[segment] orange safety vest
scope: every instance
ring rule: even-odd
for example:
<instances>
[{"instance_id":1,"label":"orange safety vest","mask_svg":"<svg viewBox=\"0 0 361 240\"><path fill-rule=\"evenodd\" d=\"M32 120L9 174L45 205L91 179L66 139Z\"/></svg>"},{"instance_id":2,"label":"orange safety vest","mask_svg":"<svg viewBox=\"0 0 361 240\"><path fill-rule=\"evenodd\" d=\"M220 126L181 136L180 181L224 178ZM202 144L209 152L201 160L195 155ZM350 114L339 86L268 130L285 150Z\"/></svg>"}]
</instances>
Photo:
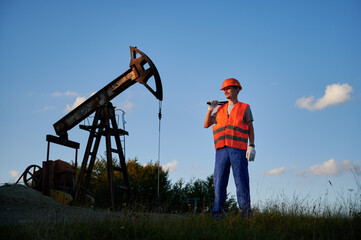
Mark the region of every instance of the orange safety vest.
<instances>
[{"instance_id":1,"label":"orange safety vest","mask_svg":"<svg viewBox=\"0 0 361 240\"><path fill-rule=\"evenodd\" d=\"M243 118L248 104L240 102L237 102L231 111L229 117L227 111L228 107L228 103L223 105L218 108L217 115L217 124L212 127L215 146L216 150L225 146L227 146L245 150L247 150L248 142L248 125L243 123Z\"/></svg>"}]
</instances>

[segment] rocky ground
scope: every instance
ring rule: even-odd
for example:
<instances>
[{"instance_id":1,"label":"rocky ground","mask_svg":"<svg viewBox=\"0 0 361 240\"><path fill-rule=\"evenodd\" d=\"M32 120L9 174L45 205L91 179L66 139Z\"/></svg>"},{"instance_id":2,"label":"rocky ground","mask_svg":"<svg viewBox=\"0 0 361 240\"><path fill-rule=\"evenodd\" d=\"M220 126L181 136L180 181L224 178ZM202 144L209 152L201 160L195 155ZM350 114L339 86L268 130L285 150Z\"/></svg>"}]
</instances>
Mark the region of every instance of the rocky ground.
<instances>
[{"instance_id":1,"label":"rocky ground","mask_svg":"<svg viewBox=\"0 0 361 240\"><path fill-rule=\"evenodd\" d=\"M40 193L40 192L26 186L17 184L6 184L0 187L0 226L7 225L13 225L24 224L32 222L45 222L52 223L68 221L85 221L97 219L101 220L110 216L114 217L114 213L105 211L99 211L89 208L84 208L62 205L51 198Z\"/></svg>"}]
</instances>

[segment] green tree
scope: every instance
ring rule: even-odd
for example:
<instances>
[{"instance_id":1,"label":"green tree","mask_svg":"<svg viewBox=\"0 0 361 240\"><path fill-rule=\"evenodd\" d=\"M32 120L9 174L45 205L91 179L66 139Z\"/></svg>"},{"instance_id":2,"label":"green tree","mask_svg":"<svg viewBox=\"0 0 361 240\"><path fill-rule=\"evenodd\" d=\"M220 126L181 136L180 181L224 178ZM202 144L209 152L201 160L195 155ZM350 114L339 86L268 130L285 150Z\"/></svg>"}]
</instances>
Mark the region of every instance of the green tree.
<instances>
[{"instance_id":1,"label":"green tree","mask_svg":"<svg viewBox=\"0 0 361 240\"><path fill-rule=\"evenodd\" d=\"M127 168L135 202L138 204L141 204L145 206L149 209L156 204L162 204L166 203L169 198L170 193L171 185L169 178L168 171L164 171L157 163L150 162L144 165L139 164L137 158L127 161ZM158 169L159 171L159 199L158 196Z\"/></svg>"},{"instance_id":2,"label":"green tree","mask_svg":"<svg viewBox=\"0 0 361 240\"><path fill-rule=\"evenodd\" d=\"M165 171L155 163L150 162L143 165L139 163L137 158L130 159L126 162L128 174L132 191L133 199L132 205L143 208L138 210L150 211L156 206L162 206L164 211L173 212L188 212L190 207L193 210L194 201L190 201L191 206L188 206L187 199L192 198L199 198L197 205L197 212L212 212L214 197L214 190L213 175L208 176L206 180L196 179L186 183L182 178L173 184L170 183L168 171ZM107 168L107 159L101 155L100 159L97 159L94 165L89 187L88 192L95 200L96 207L108 208L110 203L109 190ZM234 196L228 196L225 206L227 211L233 211L238 209ZM114 172L114 180L116 184L123 185L123 175L119 172ZM113 166L120 167L115 158L113 160ZM120 198L122 203L128 203L127 198ZM159 169L159 199L158 196L158 167Z\"/></svg>"},{"instance_id":3,"label":"green tree","mask_svg":"<svg viewBox=\"0 0 361 240\"><path fill-rule=\"evenodd\" d=\"M158 164L150 162L144 165L140 165L136 157L135 159L131 159L126 162L127 170L133 197L133 204L146 206L146 210L151 210L156 204L165 203L169 198L171 186L169 179L168 172L159 167L159 199L158 196ZM110 202L109 189L107 165L107 161L105 157L101 156L100 159L97 159L94 165L89 187L88 188L88 192L93 198L94 196L96 206L101 207L108 207ZM116 171L114 174L114 182L120 185L124 185L123 177L121 173ZM115 158L113 160L113 166L120 167ZM127 202L127 198L123 195L120 199L120 201Z\"/></svg>"},{"instance_id":4,"label":"green tree","mask_svg":"<svg viewBox=\"0 0 361 240\"><path fill-rule=\"evenodd\" d=\"M198 179L194 181L190 181L187 185L186 189L188 190L187 197L190 198L199 198L199 200L197 203L197 212L203 212L210 211L212 208L214 197L214 192L213 175L211 175L205 180ZM194 204L192 201L191 205Z\"/></svg>"},{"instance_id":5,"label":"green tree","mask_svg":"<svg viewBox=\"0 0 361 240\"><path fill-rule=\"evenodd\" d=\"M185 203L187 198L187 192L185 188L185 183L183 179L179 179L172 187L170 193L170 198L168 202L170 204L169 207L171 209L169 209L172 213L176 213L186 211Z\"/></svg>"},{"instance_id":6,"label":"green tree","mask_svg":"<svg viewBox=\"0 0 361 240\"><path fill-rule=\"evenodd\" d=\"M171 210L175 212L186 212L190 211L193 212L194 206L194 201L190 200L187 204L187 199L200 198L197 202L197 212L212 212L213 204L215 195L214 194L214 188L213 175L210 175L204 180L199 179L195 180L191 180L190 182L186 183L181 179L172 186L171 193L172 198L171 201ZM225 205L226 211L235 211L238 209L237 202L234 196L228 196Z\"/></svg>"},{"instance_id":7,"label":"green tree","mask_svg":"<svg viewBox=\"0 0 361 240\"><path fill-rule=\"evenodd\" d=\"M95 206L103 208L108 208L110 203L110 199L109 186L108 178L107 161L105 157L101 156L99 160L99 158L97 158L94 164L93 170L91 174L90 183L87 189L88 194L94 198L95 200ZM117 172L115 172L114 180L119 183L120 179L120 174ZM113 166L119 167L119 162L118 164L115 158L113 160Z\"/></svg>"}]
</instances>

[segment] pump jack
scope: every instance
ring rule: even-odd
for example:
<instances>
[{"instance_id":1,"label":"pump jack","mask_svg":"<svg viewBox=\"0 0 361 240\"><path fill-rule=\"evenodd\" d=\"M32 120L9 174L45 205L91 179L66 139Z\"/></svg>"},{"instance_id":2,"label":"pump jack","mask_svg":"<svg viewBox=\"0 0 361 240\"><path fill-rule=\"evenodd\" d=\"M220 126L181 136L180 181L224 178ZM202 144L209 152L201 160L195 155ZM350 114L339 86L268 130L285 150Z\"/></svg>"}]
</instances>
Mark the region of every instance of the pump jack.
<instances>
[{"instance_id":1,"label":"pump jack","mask_svg":"<svg viewBox=\"0 0 361 240\"><path fill-rule=\"evenodd\" d=\"M163 101L163 93L161 80L158 72L155 66L149 57L135 47L130 47L131 59L129 66L130 68L92 96L53 125L55 132L59 136L47 135L48 146L46 162L43 162L43 169L35 165L30 165L20 177L17 182L23 177L25 184L38 190L49 196L53 189L61 190L66 189L73 199L73 203L84 203L87 189L89 185L91 175L94 165L101 138L104 136L106 141L106 154L110 201L110 209L116 209L117 189L125 190L130 198L132 194L123 151L119 135L129 135L126 131L118 128L115 116L115 112L111 100L137 82L143 84L159 101ZM75 164L75 169L77 169L77 152L79 148L79 143L68 140L68 131L77 125L95 112L92 126L80 125L79 128L90 132L79 174L76 181L76 185L70 183L71 180L58 181L65 176L60 174L66 169L67 175L75 176L75 170L70 170L68 164L62 161L49 161L49 155L50 143L53 143L76 149ZM122 174L124 181L122 186L114 184L114 171L118 171ZM119 159L120 167L113 166L112 153L116 153ZM155 85L156 89L151 88L147 83L151 77L154 77ZM115 149L111 145L112 141L111 136L115 141Z\"/></svg>"}]
</instances>

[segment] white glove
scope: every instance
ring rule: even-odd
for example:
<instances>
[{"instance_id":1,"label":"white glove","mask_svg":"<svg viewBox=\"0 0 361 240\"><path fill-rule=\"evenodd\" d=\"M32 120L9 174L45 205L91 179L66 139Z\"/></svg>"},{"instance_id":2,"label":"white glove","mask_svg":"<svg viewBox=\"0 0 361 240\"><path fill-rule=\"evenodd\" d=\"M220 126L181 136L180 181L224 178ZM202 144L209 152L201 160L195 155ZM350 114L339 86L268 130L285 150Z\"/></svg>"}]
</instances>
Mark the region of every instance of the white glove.
<instances>
[{"instance_id":1,"label":"white glove","mask_svg":"<svg viewBox=\"0 0 361 240\"><path fill-rule=\"evenodd\" d=\"M254 147L251 147L249 146L246 153L246 158L247 158L249 162L254 161L256 153L256 151Z\"/></svg>"},{"instance_id":2,"label":"white glove","mask_svg":"<svg viewBox=\"0 0 361 240\"><path fill-rule=\"evenodd\" d=\"M213 100L209 102L212 104L210 106L209 104L208 111L212 110L210 111L214 111L213 110L218 104L218 100Z\"/></svg>"}]
</instances>

